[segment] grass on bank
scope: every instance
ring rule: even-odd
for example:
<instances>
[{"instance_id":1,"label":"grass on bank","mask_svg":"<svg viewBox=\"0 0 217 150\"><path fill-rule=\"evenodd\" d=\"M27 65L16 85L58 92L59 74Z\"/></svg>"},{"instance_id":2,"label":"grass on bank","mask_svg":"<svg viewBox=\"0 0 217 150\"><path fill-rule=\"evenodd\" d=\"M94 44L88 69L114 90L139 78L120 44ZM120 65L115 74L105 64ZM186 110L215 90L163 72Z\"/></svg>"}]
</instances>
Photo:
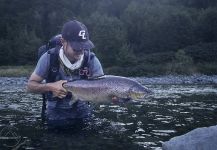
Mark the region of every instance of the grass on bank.
<instances>
[{"instance_id":1,"label":"grass on bank","mask_svg":"<svg viewBox=\"0 0 217 150\"><path fill-rule=\"evenodd\" d=\"M29 77L34 69L34 66L0 66L0 77Z\"/></svg>"},{"instance_id":2,"label":"grass on bank","mask_svg":"<svg viewBox=\"0 0 217 150\"><path fill-rule=\"evenodd\" d=\"M192 75L197 74L212 75L216 75L217 73L217 63L209 63L191 64L191 65L180 63L169 63L163 64L165 63L159 64L147 64L149 63L141 65L136 65L133 67L120 67L116 66L108 68L104 68L104 70L105 74L109 74L125 76L145 76L149 77L167 75Z\"/></svg>"},{"instance_id":3,"label":"grass on bank","mask_svg":"<svg viewBox=\"0 0 217 150\"><path fill-rule=\"evenodd\" d=\"M190 65L175 63L170 63L168 64L150 64L136 65L132 67L120 67L116 66L108 68L104 68L104 73L107 74L115 75L128 76L148 76L150 77L162 75L186 75L199 74L212 75L216 75L217 73L217 63L202 63L194 65ZM0 77L29 77L33 71L35 67L36 66L32 66L28 65L30 66L0 66Z\"/></svg>"}]
</instances>

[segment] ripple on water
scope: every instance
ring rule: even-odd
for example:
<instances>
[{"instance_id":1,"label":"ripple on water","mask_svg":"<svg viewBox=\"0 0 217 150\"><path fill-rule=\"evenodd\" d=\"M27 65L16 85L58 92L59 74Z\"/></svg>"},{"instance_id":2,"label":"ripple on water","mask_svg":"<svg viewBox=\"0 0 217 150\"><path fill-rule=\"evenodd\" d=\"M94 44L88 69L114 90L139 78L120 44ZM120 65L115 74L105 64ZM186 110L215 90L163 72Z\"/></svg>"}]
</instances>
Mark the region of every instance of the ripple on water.
<instances>
[{"instance_id":1,"label":"ripple on water","mask_svg":"<svg viewBox=\"0 0 217 150\"><path fill-rule=\"evenodd\" d=\"M154 149L157 147L154 147L158 145L157 144L153 142L134 142L134 143L139 145L145 148Z\"/></svg>"},{"instance_id":2,"label":"ripple on water","mask_svg":"<svg viewBox=\"0 0 217 150\"><path fill-rule=\"evenodd\" d=\"M123 146L135 144L140 147L136 149L160 149L162 142L180 134L187 132L191 128L196 128L202 126L207 126L217 124L216 113L215 111L217 107L217 88L212 85L149 85L149 88L154 91L153 97L141 101L137 101L124 105L120 104L120 105L113 104L107 105L94 105L94 117L92 122L83 130L85 133L85 138L81 138L78 143L74 142L73 146L81 148L81 145L86 147L87 139L92 139L90 143L97 145L103 145L108 141L110 147L120 145L120 141ZM0 127L3 127L8 124L16 126L23 131L21 136L25 137L32 140L26 148L38 148L33 146L36 139L39 144L39 150L41 148L40 145L43 140L41 140L41 135L46 136L43 138L48 140L43 143L53 143L52 146L60 149L58 143L65 142L67 138L60 134L52 134L51 138L46 138L47 133L39 127L37 123L40 122L42 100L40 95L25 93L25 88L24 84L17 85L13 83L22 83L15 81L14 82L6 81L7 83L11 83L11 85L4 84L0 89ZM77 140L79 135L68 135L69 143ZM52 139L61 139L57 142ZM40 129L42 133L40 136L39 131ZM53 147L48 145L48 149ZM18 78L17 80L22 80Z\"/></svg>"},{"instance_id":3,"label":"ripple on water","mask_svg":"<svg viewBox=\"0 0 217 150\"><path fill-rule=\"evenodd\" d=\"M137 128L139 129L135 130L135 133L144 133L145 131L145 130L141 128Z\"/></svg>"}]
</instances>

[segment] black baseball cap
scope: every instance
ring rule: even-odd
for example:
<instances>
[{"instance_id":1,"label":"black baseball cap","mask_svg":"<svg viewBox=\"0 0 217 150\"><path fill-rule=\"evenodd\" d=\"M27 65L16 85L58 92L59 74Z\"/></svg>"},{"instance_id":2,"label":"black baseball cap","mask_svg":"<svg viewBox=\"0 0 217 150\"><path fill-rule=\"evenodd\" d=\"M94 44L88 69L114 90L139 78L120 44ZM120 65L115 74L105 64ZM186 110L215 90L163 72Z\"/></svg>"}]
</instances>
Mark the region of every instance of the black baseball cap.
<instances>
[{"instance_id":1,"label":"black baseball cap","mask_svg":"<svg viewBox=\"0 0 217 150\"><path fill-rule=\"evenodd\" d=\"M70 42L71 47L75 50L79 51L80 50L86 49L90 49L94 48L94 44L89 40L89 35L86 26L80 22L76 20L71 20L73 21L69 21L64 24L62 30L62 36L66 41Z\"/></svg>"}]
</instances>

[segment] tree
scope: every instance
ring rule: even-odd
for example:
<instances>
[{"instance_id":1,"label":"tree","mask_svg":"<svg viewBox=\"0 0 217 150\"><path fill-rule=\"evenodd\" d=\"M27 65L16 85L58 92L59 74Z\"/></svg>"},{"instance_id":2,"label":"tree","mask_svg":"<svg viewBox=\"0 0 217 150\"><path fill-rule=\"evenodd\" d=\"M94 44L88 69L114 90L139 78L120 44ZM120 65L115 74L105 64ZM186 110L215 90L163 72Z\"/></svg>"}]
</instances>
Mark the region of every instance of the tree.
<instances>
[{"instance_id":1,"label":"tree","mask_svg":"<svg viewBox=\"0 0 217 150\"><path fill-rule=\"evenodd\" d=\"M210 8L205 10L204 10L201 15L199 19L197 24L196 33L198 36L201 42L217 42L217 9L215 8Z\"/></svg>"},{"instance_id":2,"label":"tree","mask_svg":"<svg viewBox=\"0 0 217 150\"><path fill-rule=\"evenodd\" d=\"M117 55L122 46L126 43L126 31L124 28L123 24L118 18L114 17L110 17L106 15L102 15L98 13L93 13L95 14L92 14L88 21L89 23L88 25L90 34L95 45L96 46L95 51L100 58L104 66L107 67L117 64Z\"/></svg>"},{"instance_id":3,"label":"tree","mask_svg":"<svg viewBox=\"0 0 217 150\"><path fill-rule=\"evenodd\" d=\"M168 65L168 69L167 73L172 74L176 73L179 74L191 74L195 72L195 69L193 64L193 60L190 56L186 55L185 51L181 49L177 51L175 55L174 60L169 64Z\"/></svg>"},{"instance_id":4,"label":"tree","mask_svg":"<svg viewBox=\"0 0 217 150\"><path fill-rule=\"evenodd\" d=\"M126 44L122 46L118 52L117 57L117 65L123 67L135 67L135 66L137 63L137 59L135 55L129 45Z\"/></svg>"}]
</instances>

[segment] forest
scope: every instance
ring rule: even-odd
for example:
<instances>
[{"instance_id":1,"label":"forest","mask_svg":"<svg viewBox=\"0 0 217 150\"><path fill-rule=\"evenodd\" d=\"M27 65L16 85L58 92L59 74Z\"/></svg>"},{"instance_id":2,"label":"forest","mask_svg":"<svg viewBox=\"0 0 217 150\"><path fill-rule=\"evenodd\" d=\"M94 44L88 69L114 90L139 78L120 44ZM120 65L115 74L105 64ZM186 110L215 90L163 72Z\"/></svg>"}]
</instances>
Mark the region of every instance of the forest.
<instances>
[{"instance_id":1,"label":"forest","mask_svg":"<svg viewBox=\"0 0 217 150\"><path fill-rule=\"evenodd\" d=\"M37 57L38 49L41 45L46 44L51 37L61 32L62 25L69 20L76 19L82 22L87 26L91 40L95 44L95 48L92 50L97 56L101 62L106 73L119 75L136 76L145 76L175 74L203 74L212 75L217 74L217 0L45 0L0 0L0 66L12 66L35 65L37 62Z\"/></svg>"}]
</instances>

